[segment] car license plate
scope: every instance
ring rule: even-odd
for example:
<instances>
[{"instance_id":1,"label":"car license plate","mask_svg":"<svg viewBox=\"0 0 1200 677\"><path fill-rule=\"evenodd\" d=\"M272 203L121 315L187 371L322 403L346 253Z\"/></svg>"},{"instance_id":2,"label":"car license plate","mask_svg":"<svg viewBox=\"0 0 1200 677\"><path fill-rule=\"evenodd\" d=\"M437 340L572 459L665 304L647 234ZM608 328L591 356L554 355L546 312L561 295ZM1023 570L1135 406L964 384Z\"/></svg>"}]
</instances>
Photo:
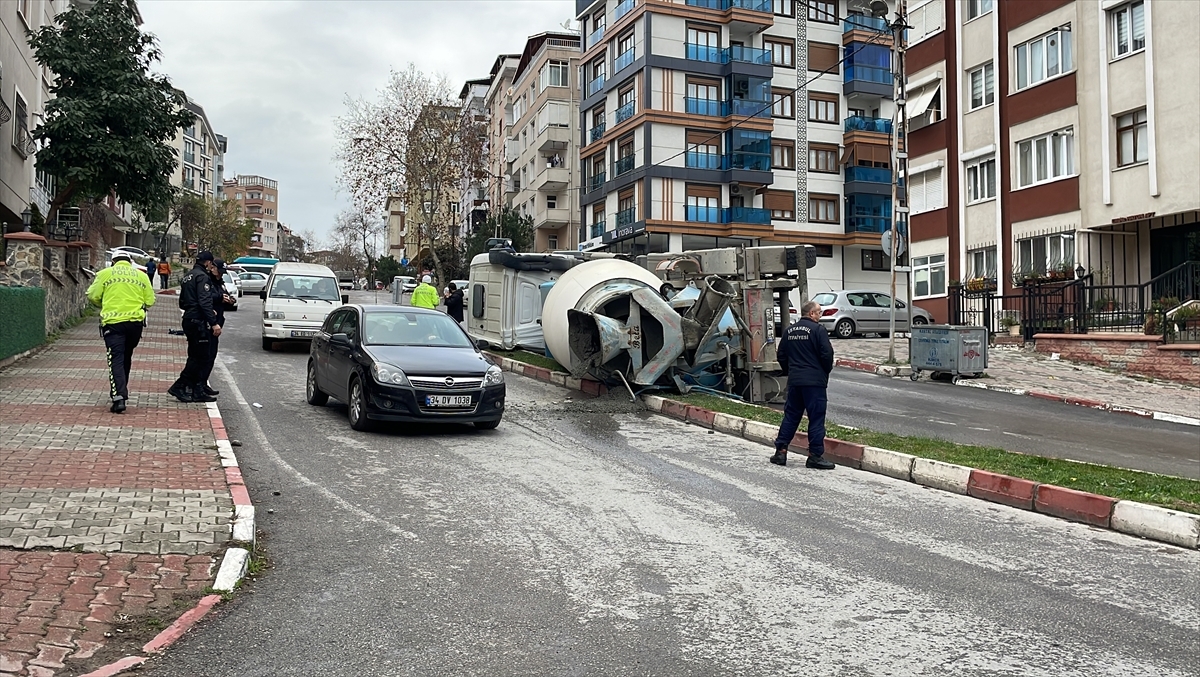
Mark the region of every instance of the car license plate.
<instances>
[{"instance_id":1,"label":"car license plate","mask_svg":"<svg viewBox=\"0 0 1200 677\"><path fill-rule=\"evenodd\" d=\"M311 330L294 330L290 332L291 337L296 338L310 338L314 336L316 332Z\"/></svg>"},{"instance_id":2,"label":"car license plate","mask_svg":"<svg viewBox=\"0 0 1200 677\"><path fill-rule=\"evenodd\" d=\"M430 395L426 397L426 406L433 407L464 407L471 406L472 402L471 396L452 396Z\"/></svg>"}]
</instances>

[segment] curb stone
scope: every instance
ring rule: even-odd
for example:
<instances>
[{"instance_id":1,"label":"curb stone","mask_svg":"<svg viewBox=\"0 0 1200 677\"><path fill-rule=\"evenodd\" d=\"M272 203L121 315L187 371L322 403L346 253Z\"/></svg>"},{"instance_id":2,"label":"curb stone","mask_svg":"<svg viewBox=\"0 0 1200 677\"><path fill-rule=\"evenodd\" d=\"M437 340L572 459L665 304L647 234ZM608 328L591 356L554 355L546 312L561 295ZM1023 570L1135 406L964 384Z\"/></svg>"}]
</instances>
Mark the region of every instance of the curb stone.
<instances>
[{"instance_id":1,"label":"curb stone","mask_svg":"<svg viewBox=\"0 0 1200 677\"><path fill-rule=\"evenodd\" d=\"M1191 549L1200 549L1200 516L1135 502L1106 497L911 455L830 438L825 439L825 457L841 465L887 475L925 486L1081 523L1096 525L1102 521L1102 526L1117 532ZM777 433L775 426L731 415L712 412L656 395L641 395L648 411L695 423L709 415L707 427L772 447ZM508 368L500 361L508 359L488 354L506 370L524 375L523 366ZM584 390L580 380L565 376L566 388ZM1012 392L1001 388L961 381L962 385ZM742 433L736 434L739 419ZM718 417L726 431L717 426ZM554 371L546 380L553 381ZM1104 515L1105 504L1110 512Z\"/></svg>"}]
</instances>

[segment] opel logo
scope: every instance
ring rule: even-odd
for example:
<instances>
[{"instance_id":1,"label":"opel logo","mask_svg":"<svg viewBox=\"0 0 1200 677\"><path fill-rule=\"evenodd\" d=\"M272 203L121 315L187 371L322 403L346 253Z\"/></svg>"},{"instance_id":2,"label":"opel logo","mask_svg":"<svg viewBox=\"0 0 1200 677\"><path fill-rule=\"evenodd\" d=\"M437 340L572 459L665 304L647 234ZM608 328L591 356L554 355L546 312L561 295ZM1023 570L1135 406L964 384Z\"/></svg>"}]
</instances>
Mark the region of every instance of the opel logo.
<instances>
[{"instance_id":1,"label":"opel logo","mask_svg":"<svg viewBox=\"0 0 1200 677\"><path fill-rule=\"evenodd\" d=\"M455 384L455 380L451 377L447 377L444 382L447 387L453 387Z\"/></svg>"}]
</instances>

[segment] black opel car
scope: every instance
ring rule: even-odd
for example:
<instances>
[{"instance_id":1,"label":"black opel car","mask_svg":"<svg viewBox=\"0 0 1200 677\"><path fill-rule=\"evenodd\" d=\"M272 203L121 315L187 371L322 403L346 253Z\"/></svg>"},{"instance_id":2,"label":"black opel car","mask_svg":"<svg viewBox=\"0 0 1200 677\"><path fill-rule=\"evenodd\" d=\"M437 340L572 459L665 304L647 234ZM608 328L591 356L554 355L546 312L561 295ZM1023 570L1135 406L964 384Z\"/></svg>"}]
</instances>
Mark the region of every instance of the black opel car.
<instances>
[{"instance_id":1,"label":"black opel car","mask_svg":"<svg viewBox=\"0 0 1200 677\"><path fill-rule=\"evenodd\" d=\"M308 403L322 407L331 396L348 404L350 426L356 430L368 430L375 421L410 422L449 422L472 423L480 429L495 429L502 419L506 389L502 370L487 360L457 322L441 311L413 307L385 305L345 305L331 312L312 341L307 369L306 394Z\"/></svg>"}]
</instances>

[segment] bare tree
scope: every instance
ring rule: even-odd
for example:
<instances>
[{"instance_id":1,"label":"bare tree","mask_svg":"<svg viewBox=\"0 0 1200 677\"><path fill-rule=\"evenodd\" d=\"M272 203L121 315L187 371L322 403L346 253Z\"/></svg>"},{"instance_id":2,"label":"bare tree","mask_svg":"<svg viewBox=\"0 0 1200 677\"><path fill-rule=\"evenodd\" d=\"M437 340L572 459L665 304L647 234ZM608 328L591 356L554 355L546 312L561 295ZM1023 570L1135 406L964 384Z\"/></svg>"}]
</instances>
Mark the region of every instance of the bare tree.
<instances>
[{"instance_id":1,"label":"bare tree","mask_svg":"<svg viewBox=\"0 0 1200 677\"><path fill-rule=\"evenodd\" d=\"M362 258L366 263L365 277L371 277L375 261L378 256L378 238L382 235L386 239L386 222L377 212L367 212L356 209L346 209L337 216L333 232L339 241L348 244L356 253L361 252Z\"/></svg>"},{"instance_id":2,"label":"bare tree","mask_svg":"<svg viewBox=\"0 0 1200 677\"><path fill-rule=\"evenodd\" d=\"M341 164L341 184L351 195L359 213L372 213L384 206L389 195L402 195L408 206L410 241L417 245L408 257L418 261L426 251L431 255L439 282L445 281L441 261L432 243L459 239L458 221L452 205L456 205L463 178L483 172L486 136L483 123L463 114L445 75L429 76L411 64L404 71L392 71L387 85L374 100L347 99L345 115L338 119L336 160Z\"/></svg>"}]
</instances>

